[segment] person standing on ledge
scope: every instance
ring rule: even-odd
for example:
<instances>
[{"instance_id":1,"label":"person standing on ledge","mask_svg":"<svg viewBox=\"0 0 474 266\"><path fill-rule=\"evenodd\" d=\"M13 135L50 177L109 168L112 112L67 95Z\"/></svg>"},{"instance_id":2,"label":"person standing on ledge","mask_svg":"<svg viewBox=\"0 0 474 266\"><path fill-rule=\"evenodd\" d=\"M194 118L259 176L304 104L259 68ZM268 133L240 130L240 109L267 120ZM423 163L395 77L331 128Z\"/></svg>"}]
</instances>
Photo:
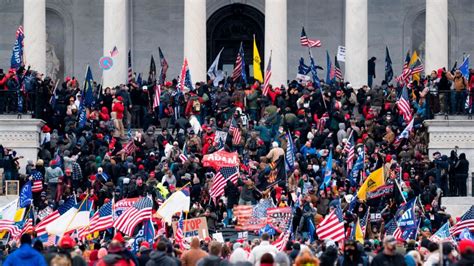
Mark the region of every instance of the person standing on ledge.
<instances>
[{"instance_id":1,"label":"person standing on ledge","mask_svg":"<svg viewBox=\"0 0 474 266\"><path fill-rule=\"evenodd\" d=\"M376 57L372 57L372 58L368 60L368 85L371 89L372 88L373 80L374 79L376 78L375 69L376 63L375 65Z\"/></svg>"}]
</instances>

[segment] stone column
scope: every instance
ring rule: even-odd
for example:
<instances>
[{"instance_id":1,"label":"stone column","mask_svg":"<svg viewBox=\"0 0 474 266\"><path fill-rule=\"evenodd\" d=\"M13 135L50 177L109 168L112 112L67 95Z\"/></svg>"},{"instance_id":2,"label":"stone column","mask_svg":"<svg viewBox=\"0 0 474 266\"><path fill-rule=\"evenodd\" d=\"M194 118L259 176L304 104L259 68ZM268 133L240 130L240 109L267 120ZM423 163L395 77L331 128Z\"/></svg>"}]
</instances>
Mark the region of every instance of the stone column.
<instances>
[{"instance_id":1,"label":"stone column","mask_svg":"<svg viewBox=\"0 0 474 266\"><path fill-rule=\"evenodd\" d=\"M35 70L41 73L46 73L46 9L45 0L24 0L23 24L25 37L24 42L25 54L24 52L25 64L27 66L31 66L31 69Z\"/></svg>"},{"instance_id":2,"label":"stone column","mask_svg":"<svg viewBox=\"0 0 474 266\"><path fill-rule=\"evenodd\" d=\"M430 0L426 2L426 27L425 34L426 32L425 41L426 50L425 67L425 73L430 74L431 71L444 67L448 67L448 0Z\"/></svg>"},{"instance_id":3,"label":"stone column","mask_svg":"<svg viewBox=\"0 0 474 266\"><path fill-rule=\"evenodd\" d=\"M207 77L206 60L207 57L206 52L206 0L184 0L184 56L188 61L192 82L206 81Z\"/></svg>"},{"instance_id":4,"label":"stone column","mask_svg":"<svg viewBox=\"0 0 474 266\"><path fill-rule=\"evenodd\" d=\"M128 80L128 53L129 49L127 40L128 32L127 22L128 20L127 14L128 2L127 0L104 0L104 29L103 56L110 56L110 52L116 45L119 53L113 57L113 66L111 69L103 71L103 87L110 87L122 84L126 84Z\"/></svg>"},{"instance_id":5,"label":"stone column","mask_svg":"<svg viewBox=\"0 0 474 266\"><path fill-rule=\"evenodd\" d=\"M271 66L272 70L272 74L270 82L274 87L283 85L287 86L287 74L288 70L287 65L287 0L265 0L265 49L264 62L265 68L261 71L265 72L271 52L272 56L272 62Z\"/></svg>"},{"instance_id":6,"label":"stone column","mask_svg":"<svg viewBox=\"0 0 474 266\"><path fill-rule=\"evenodd\" d=\"M351 83L354 88L358 89L364 85L367 85L368 77L368 68L367 64L368 60L368 18L367 20L368 13L367 9L368 5L368 0L346 0L345 13L345 46L346 50L345 69L345 80Z\"/></svg>"}]
</instances>

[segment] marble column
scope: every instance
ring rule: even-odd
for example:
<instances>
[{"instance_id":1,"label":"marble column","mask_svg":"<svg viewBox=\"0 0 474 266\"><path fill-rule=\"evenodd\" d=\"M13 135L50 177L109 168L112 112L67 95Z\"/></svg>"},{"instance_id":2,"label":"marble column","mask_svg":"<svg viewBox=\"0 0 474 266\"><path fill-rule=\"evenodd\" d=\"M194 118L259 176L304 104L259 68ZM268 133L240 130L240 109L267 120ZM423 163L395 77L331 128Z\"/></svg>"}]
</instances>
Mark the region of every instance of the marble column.
<instances>
[{"instance_id":1,"label":"marble column","mask_svg":"<svg viewBox=\"0 0 474 266\"><path fill-rule=\"evenodd\" d=\"M113 57L113 65L111 69L107 70L103 70L103 87L110 87L122 84L126 84L128 80L128 53L129 49L127 40L128 32L127 22L128 20L127 14L128 2L127 0L104 0L104 27L103 56L110 56L110 51L116 46L118 50L118 54Z\"/></svg>"},{"instance_id":2,"label":"marble column","mask_svg":"<svg viewBox=\"0 0 474 266\"><path fill-rule=\"evenodd\" d=\"M345 65L345 80L352 84L353 88L358 89L367 84L368 78L368 68L367 64L368 58L368 10L367 12L368 4L368 0L346 0L345 13L345 46L346 50Z\"/></svg>"},{"instance_id":3,"label":"marble column","mask_svg":"<svg viewBox=\"0 0 474 266\"><path fill-rule=\"evenodd\" d=\"M24 57L26 66L31 66L31 69L35 70L41 73L46 73L46 7L45 0L24 0L23 24L25 37L24 40Z\"/></svg>"},{"instance_id":4,"label":"marble column","mask_svg":"<svg viewBox=\"0 0 474 266\"><path fill-rule=\"evenodd\" d=\"M425 62L425 73L430 74L431 71L444 67L448 67L448 0L430 0L426 2L426 16L425 45L426 49Z\"/></svg>"},{"instance_id":5,"label":"marble column","mask_svg":"<svg viewBox=\"0 0 474 266\"><path fill-rule=\"evenodd\" d=\"M184 56L188 61L191 77L193 83L201 81L206 81L207 77L206 60L207 57L206 52L206 0L184 0Z\"/></svg>"},{"instance_id":6,"label":"marble column","mask_svg":"<svg viewBox=\"0 0 474 266\"><path fill-rule=\"evenodd\" d=\"M288 70L287 65L287 0L266 0L265 3L265 57L264 61L265 67L262 71L265 72L271 52L272 56L272 61L271 66L272 70L272 74L270 82L274 87L283 85L287 87L287 74Z\"/></svg>"}]
</instances>

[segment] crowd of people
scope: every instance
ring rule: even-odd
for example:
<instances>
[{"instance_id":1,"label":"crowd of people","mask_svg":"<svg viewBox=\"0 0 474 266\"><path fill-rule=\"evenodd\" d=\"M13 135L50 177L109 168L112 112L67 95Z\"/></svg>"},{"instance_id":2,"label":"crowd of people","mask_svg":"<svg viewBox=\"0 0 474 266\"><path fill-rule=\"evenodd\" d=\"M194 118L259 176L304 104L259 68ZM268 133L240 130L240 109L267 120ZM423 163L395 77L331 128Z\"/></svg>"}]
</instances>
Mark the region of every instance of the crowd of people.
<instances>
[{"instance_id":1,"label":"crowd of people","mask_svg":"<svg viewBox=\"0 0 474 266\"><path fill-rule=\"evenodd\" d=\"M317 83L292 81L280 87L270 87L267 95L262 94L263 85L258 82L244 84L228 79L214 86L212 81L195 83L193 88L180 88L178 80L159 82L151 78L146 82L133 80L128 83L106 88L93 82L91 104L84 106L85 92L76 78L67 78L59 84L36 72L20 68L0 75L0 90L17 93L0 99L0 110L29 111L47 123L42 127L38 159L19 166L16 151L0 147L1 166L4 170L4 180L20 180L21 186L30 180L41 180L41 189L33 192L33 211L38 212L49 207L55 210L70 197L76 197L79 201L87 195L94 201L94 211L112 199L152 196L154 210L175 191L190 184L191 207L187 218L205 217L210 234L232 227L238 222L232 210L236 205L255 205L263 199L271 199L274 206L295 208L292 220L291 236L283 251L279 251L270 243L278 236L271 237L265 232L253 240L247 239L221 243L209 238L191 240L187 251L175 245L172 227L166 224L152 246L144 240L136 254L129 250L128 236L110 231L102 234L102 238L83 240L68 235L61 237L56 246L47 247L33 235L22 235L19 245L13 241L1 247L5 266L22 261L30 265L192 265L434 265L440 261L470 266L474 261L474 243L470 240L461 240L457 246L447 243L439 244L429 240L431 235L447 222L453 225L457 222L440 203L443 196L466 196L469 164L465 154L453 149L450 155L434 152L430 161L428 151L428 132L423 122L438 113L470 113L473 107L464 105L468 95L472 98L474 91L474 70L466 80L459 72L440 69L405 86L384 81L371 87L353 88L350 83L338 80ZM308 224L309 219L317 226L334 208L334 201L341 205L346 230L367 213L371 214L362 243L348 236L344 241L321 240ZM238 153L241 163L237 182L227 181L223 195L211 200L210 189L217 171L202 164L203 156L221 150ZM401 204L414 199L417 203L416 214L421 222L414 240L402 241L386 234L385 224L394 218ZM382 167L385 183L395 188L373 200L352 200L368 174ZM294 146L295 161L286 174L285 179L275 184L269 181L274 164L288 153L289 146ZM409 124L397 104L403 87L408 90L410 112L413 117L413 127L404 138L398 137ZM363 169L355 173L350 168L362 156ZM330 181L326 184L327 163L332 163ZM216 131L228 133L226 139L218 141ZM346 147L354 145L354 153L350 160ZM19 168L25 168L26 175L20 173Z\"/></svg>"}]
</instances>

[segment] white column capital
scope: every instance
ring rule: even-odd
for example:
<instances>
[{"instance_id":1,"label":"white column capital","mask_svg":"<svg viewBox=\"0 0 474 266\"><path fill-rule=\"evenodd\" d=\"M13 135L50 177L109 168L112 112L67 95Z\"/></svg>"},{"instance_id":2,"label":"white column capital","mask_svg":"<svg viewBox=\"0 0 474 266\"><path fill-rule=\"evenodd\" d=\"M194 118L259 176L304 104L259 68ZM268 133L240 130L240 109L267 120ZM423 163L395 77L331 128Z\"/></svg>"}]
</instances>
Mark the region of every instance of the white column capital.
<instances>
[{"instance_id":1,"label":"white column capital","mask_svg":"<svg viewBox=\"0 0 474 266\"><path fill-rule=\"evenodd\" d=\"M346 0L345 13L345 46L346 50L345 73L345 80L351 83L353 87L357 89L362 87L363 85L367 85L368 75L368 68L367 64L368 58L368 10L367 12L368 4L368 0Z\"/></svg>"},{"instance_id":2,"label":"white column capital","mask_svg":"<svg viewBox=\"0 0 474 266\"><path fill-rule=\"evenodd\" d=\"M448 0L426 0L426 18L425 41L425 73L429 74L432 71L444 67L448 67Z\"/></svg>"},{"instance_id":3,"label":"white column capital","mask_svg":"<svg viewBox=\"0 0 474 266\"><path fill-rule=\"evenodd\" d=\"M270 82L274 87L278 87L282 85L287 86L287 76L288 72L287 65L288 64L287 51L287 0L265 0L265 52L264 56L265 60L265 67L263 71L266 69L271 51L272 57L272 74Z\"/></svg>"},{"instance_id":4,"label":"white column capital","mask_svg":"<svg viewBox=\"0 0 474 266\"><path fill-rule=\"evenodd\" d=\"M31 69L35 70L41 73L46 73L46 0L24 0L23 24L25 37L24 39L25 57L25 66L31 66Z\"/></svg>"},{"instance_id":5,"label":"white column capital","mask_svg":"<svg viewBox=\"0 0 474 266\"><path fill-rule=\"evenodd\" d=\"M188 61L192 81L194 82L207 81L206 59L207 61L206 46L206 0L184 0L184 56Z\"/></svg>"}]
</instances>

